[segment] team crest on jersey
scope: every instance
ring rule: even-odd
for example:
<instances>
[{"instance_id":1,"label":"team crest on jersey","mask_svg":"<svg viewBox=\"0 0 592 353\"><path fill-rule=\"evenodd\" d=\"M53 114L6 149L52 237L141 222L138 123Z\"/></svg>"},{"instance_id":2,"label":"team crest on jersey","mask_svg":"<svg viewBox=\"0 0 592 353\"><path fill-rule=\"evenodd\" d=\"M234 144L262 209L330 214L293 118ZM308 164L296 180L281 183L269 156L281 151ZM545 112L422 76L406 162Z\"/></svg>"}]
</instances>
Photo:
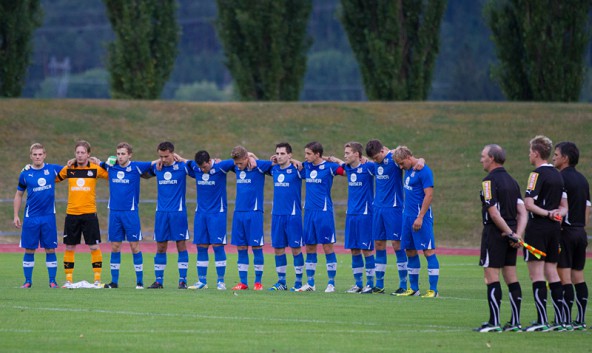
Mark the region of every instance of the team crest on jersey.
<instances>
[{"instance_id":1,"label":"team crest on jersey","mask_svg":"<svg viewBox=\"0 0 592 353\"><path fill-rule=\"evenodd\" d=\"M320 165L319 168L320 170L324 170L325 168L325 166L324 165Z\"/></svg>"},{"instance_id":2,"label":"team crest on jersey","mask_svg":"<svg viewBox=\"0 0 592 353\"><path fill-rule=\"evenodd\" d=\"M291 169L287 169L286 172L287 174L291 174L292 172L292 170Z\"/></svg>"},{"instance_id":3,"label":"team crest on jersey","mask_svg":"<svg viewBox=\"0 0 592 353\"><path fill-rule=\"evenodd\" d=\"M412 171L410 177L413 177L411 178L415 177L415 171Z\"/></svg>"},{"instance_id":4,"label":"team crest on jersey","mask_svg":"<svg viewBox=\"0 0 592 353\"><path fill-rule=\"evenodd\" d=\"M211 170L210 168L209 174L213 174L212 175L216 173L216 170L212 168Z\"/></svg>"},{"instance_id":5,"label":"team crest on jersey","mask_svg":"<svg viewBox=\"0 0 592 353\"><path fill-rule=\"evenodd\" d=\"M536 185L539 174L535 172L531 172L528 179L527 190L533 191L536 187Z\"/></svg>"},{"instance_id":6,"label":"team crest on jersey","mask_svg":"<svg viewBox=\"0 0 592 353\"><path fill-rule=\"evenodd\" d=\"M38 185L41 186L45 186L47 182L45 178L39 178L38 181Z\"/></svg>"},{"instance_id":7,"label":"team crest on jersey","mask_svg":"<svg viewBox=\"0 0 592 353\"><path fill-rule=\"evenodd\" d=\"M126 168L126 172L131 172L132 171L131 166L129 166Z\"/></svg>"},{"instance_id":8,"label":"team crest on jersey","mask_svg":"<svg viewBox=\"0 0 592 353\"><path fill-rule=\"evenodd\" d=\"M178 164L174 164L173 166L173 170L178 170L179 168Z\"/></svg>"},{"instance_id":9,"label":"team crest on jersey","mask_svg":"<svg viewBox=\"0 0 592 353\"><path fill-rule=\"evenodd\" d=\"M358 167L356 172L358 173L362 173L362 169L360 166L359 169Z\"/></svg>"},{"instance_id":10,"label":"team crest on jersey","mask_svg":"<svg viewBox=\"0 0 592 353\"><path fill-rule=\"evenodd\" d=\"M491 181L489 180L482 182L482 191L484 199L485 200L492 200Z\"/></svg>"},{"instance_id":11,"label":"team crest on jersey","mask_svg":"<svg viewBox=\"0 0 592 353\"><path fill-rule=\"evenodd\" d=\"M90 170L87 172L87 176L92 177L94 176L93 171Z\"/></svg>"},{"instance_id":12,"label":"team crest on jersey","mask_svg":"<svg viewBox=\"0 0 592 353\"><path fill-rule=\"evenodd\" d=\"M49 170L45 169L47 170L44 170L44 175L49 175Z\"/></svg>"},{"instance_id":13,"label":"team crest on jersey","mask_svg":"<svg viewBox=\"0 0 592 353\"><path fill-rule=\"evenodd\" d=\"M383 162L386 166L387 165L389 164L389 160L386 158L384 158Z\"/></svg>"}]
</instances>

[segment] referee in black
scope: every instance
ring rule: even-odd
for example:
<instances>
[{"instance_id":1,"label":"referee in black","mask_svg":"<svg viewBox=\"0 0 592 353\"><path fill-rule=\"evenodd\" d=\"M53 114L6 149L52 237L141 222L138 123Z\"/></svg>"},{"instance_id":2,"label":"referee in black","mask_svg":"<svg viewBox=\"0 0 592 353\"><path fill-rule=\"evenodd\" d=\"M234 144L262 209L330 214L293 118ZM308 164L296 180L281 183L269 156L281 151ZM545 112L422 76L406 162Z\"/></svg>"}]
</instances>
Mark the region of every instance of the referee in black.
<instances>
[{"instance_id":1,"label":"referee in black","mask_svg":"<svg viewBox=\"0 0 592 353\"><path fill-rule=\"evenodd\" d=\"M555 147L553 162L554 166L559 170L563 179L569 208L569 212L563 220L562 225L560 244L561 250L558 265L558 273L563 287L564 297L568 307L566 319L568 329L585 330L586 326L585 321L586 306L588 298L588 289L584 277L584 269L586 258L586 249L588 242L585 227L589 218L591 204L589 184L586 178L575 168L579 161L579 150L573 142L560 142ZM578 314L572 322L571 314L574 298L577 305Z\"/></svg>"},{"instance_id":2,"label":"referee in black","mask_svg":"<svg viewBox=\"0 0 592 353\"><path fill-rule=\"evenodd\" d=\"M525 234L524 241L547 254L539 260L528 252L524 250L524 256L532 283L535 306L537 311L537 321L525 329L525 331L565 331L565 313L568 309L563 296L563 288L557 270L557 264L559 257L559 243L561 231L561 218L567 214L567 197L564 197L564 184L561 175L548 161L553 151L553 144L549 138L540 135L530 140L529 161L536 169L529 174L524 201L526 209L530 212ZM548 282L555 311L555 321L550 325L548 321L546 305L547 301L547 288L545 280Z\"/></svg>"},{"instance_id":3,"label":"referee in black","mask_svg":"<svg viewBox=\"0 0 592 353\"><path fill-rule=\"evenodd\" d=\"M507 331L518 332L522 331L520 320L520 312L522 297L521 287L516 272L517 250L519 245L509 240L506 235L511 235L522 238L527 222L527 213L521 195L519 184L510 175L503 166L506 159L506 154L503 148L495 144L485 145L482 151L480 161L484 170L489 173L482 181L481 193L483 229L481 243L480 266L484 267L484 276L487 287L487 297L489 308L489 321L484 323L474 331L483 332L494 332ZM499 276L500 270L508 287L511 311L511 319L504 327L500 327L500 312L502 292Z\"/></svg>"}]
</instances>

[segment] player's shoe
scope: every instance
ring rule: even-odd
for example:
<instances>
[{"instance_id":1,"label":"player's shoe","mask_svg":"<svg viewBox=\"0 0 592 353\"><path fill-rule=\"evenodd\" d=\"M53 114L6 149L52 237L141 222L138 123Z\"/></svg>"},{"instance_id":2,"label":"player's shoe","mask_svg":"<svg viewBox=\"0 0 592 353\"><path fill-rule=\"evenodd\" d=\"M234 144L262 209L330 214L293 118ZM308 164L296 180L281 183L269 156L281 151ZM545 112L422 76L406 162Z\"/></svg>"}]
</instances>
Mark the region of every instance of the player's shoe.
<instances>
[{"instance_id":1,"label":"player's shoe","mask_svg":"<svg viewBox=\"0 0 592 353\"><path fill-rule=\"evenodd\" d=\"M302 283L300 282L296 282L294 286L290 288L291 293L292 292L296 292L302 287Z\"/></svg>"},{"instance_id":2,"label":"player's shoe","mask_svg":"<svg viewBox=\"0 0 592 353\"><path fill-rule=\"evenodd\" d=\"M406 290L404 293L398 294L391 293L391 295L402 296L420 296L420 291L418 290L414 290L410 288L411 289Z\"/></svg>"},{"instance_id":3,"label":"player's shoe","mask_svg":"<svg viewBox=\"0 0 592 353\"><path fill-rule=\"evenodd\" d=\"M372 289L372 293L375 294L385 294L385 289L380 287L373 287Z\"/></svg>"},{"instance_id":4,"label":"player's shoe","mask_svg":"<svg viewBox=\"0 0 592 353\"><path fill-rule=\"evenodd\" d=\"M360 293L362 292L362 288L358 287L357 285L353 285L351 288L346 291L346 293Z\"/></svg>"},{"instance_id":5,"label":"player's shoe","mask_svg":"<svg viewBox=\"0 0 592 353\"><path fill-rule=\"evenodd\" d=\"M315 285L311 286L307 283L301 287L297 289L296 288L296 292L301 292L316 291L316 287L314 286Z\"/></svg>"},{"instance_id":6,"label":"player's shoe","mask_svg":"<svg viewBox=\"0 0 592 353\"><path fill-rule=\"evenodd\" d=\"M104 287L105 288L118 288L118 284L114 282L110 282L112 283L105 284Z\"/></svg>"},{"instance_id":7,"label":"player's shoe","mask_svg":"<svg viewBox=\"0 0 592 353\"><path fill-rule=\"evenodd\" d=\"M332 284L328 284L325 290L325 293L331 293L335 292L335 286Z\"/></svg>"},{"instance_id":8,"label":"player's shoe","mask_svg":"<svg viewBox=\"0 0 592 353\"><path fill-rule=\"evenodd\" d=\"M502 332L502 328L499 326L490 324L489 322L485 322L479 327L474 329L473 331L478 332L486 333L488 332L492 332L497 333Z\"/></svg>"},{"instance_id":9,"label":"player's shoe","mask_svg":"<svg viewBox=\"0 0 592 353\"><path fill-rule=\"evenodd\" d=\"M240 282L233 287L232 286L232 290L236 291L237 290L247 290L249 289L248 285L244 284Z\"/></svg>"},{"instance_id":10,"label":"player's shoe","mask_svg":"<svg viewBox=\"0 0 592 353\"><path fill-rule=\"evenodd\" d=\"M32 283L30 282L26 282L19 288L30 288L32 287Z\"/></svg>"},{"instance_id":11,"label":"player's shoe","mask_svg":"<svg viewBox=\"0 0 592 353\"><path fill-rule=\"evenodd\" d=\"M566 329L565 325L558 323L554 323L547 326L549 327L548 331L561 332L566 331Z\"/></svg>"},{"instance_id":12,"label":"player's shoe","mask_svg":"<svg viewBox=\"0 0 592 353\"><path fill-rule=\"evenodd\" d=\"M207 289L208 287L208 285L207 284L200 281L198 281L193 285L188 287L188 289L196 290L203 289Z\"/></svg>"},{"instance_id":13,"label":"player's shoe","mask_svg":"<svg viewBox=\"0 0 592 353\"><path fill-rule=\"evenodd\" d=\"M372 287L368 285L367 285L362 289L361 289L360 293L363 294L373 294L374 292L374 287Z\"/></svg>"},{"instance_id":14,"label":"player's shoe","mask_svg":"<svg viewBox=\"0 0 592 353\"><path fill-rule=\"evenodd\" d=\"M503 331L506 332L522 332L523 330L521 325L519 324L517 324L515 325L510 322L507 322L503 327Z\"/></svg>"},{"instance_id":15,"label":"player's shoe","mask_svg":"<svg viewBox=\"0 0 592 353\"><path fill-rule=\"evenodd\" d=\"M575 330L572 324L564 324L565 331L566 331L570 332Z\"/></svg>"},{"instance_id":16,"label":"player's shoe","mask_svg":"<svg viewBox=\"0 0 592 353\"><path fill-rule=\"evenodd\" d=\"M62 287L63 288L71 289L72 287L72 282L70 281L66 281Z\"/></svg>"},{"instance_id":17,"label":"player's shoe","mask_svg":"<svg viewBox=\"0 0 592 353\"><path fill-rule=\"evenodd\" d=\"M225 291L227 289L224 282L218 282L217 285L216 289L221 291Z\"/></svg>"},{"instance_id":18,"label":"player's shoe","mask_svg":"<svg viewBox=\"0 0 592 353\"><path fill-rule=\"evenodd\" d=\"M526 332L546 332L550 331L548 324L544 323L539 323L535 322L530 326L527 327L523 330Z\"/></svg>"},{"instance_id":19,"label":"player's shoe","mask_svg":"<svg viewBox=\"0 0 592 353\"><path fill-rule=\"evenodd\" d=\"M278 282L278 283L275 284L268 289L270 291L285 291L287 290L287 286L284 284Z\"/></svg>"},{"instance_id":20,"label":"player's shoe","mask_svg":"<svg viewBox=\"0 0 592 353\"><path fill-rule=\"evenodd\" d=\"M392 295L396 295L405 293L408 290L405 288L399 287L401 288L399 288L394 292L390 294Z\"/></svg>"},{"instance_id":21,"label":"player's shoe","mask_svg":"<svg viewBox=\"0 0 592 353\"><path fill-rule=\"evenodd\" d=\"M179 281L178 288L179 289L186 289L188 288L186 282L184 281Z\"/></svg>"},{"instance_id":22,"label":"player's shoe","mask_svg":"<svg viewBox=\"0 0 592 353\"><path fill-rule=\"evenodd\" d=\"M259 282L258 282L254 283L254 285L253 290L258 291L264 290L263 289L263 285Z\"/></svg>"},{"instance_id":23,"label":"player's shoe","mask_svg":"<svg viewBox=\"0 0 592 353\"><path fill-rule=\"evenodd\" d=\"M139 282L138 282L136 286L136 289L144 289L144 287L143 283Z\"/></svg>"},{"instance_id":24,"label":"player's shoe","mask_svg":"<svg viewBox=\"0 0 592 353\"><path fill-rule=\"evenodd\" d=\"M98 280L94 282L94 284L95 288L99 289L100 288L104 288L105 285Z\"/></svg>"},{"instance_id":25,"label":"player's shoe","mask_svg":"<svg viewBox=\"0 0 592 353\"><path fill-rule=\"evenodd\" d=\"M432 290L428 290L425 294L420 297L425 298L434 298L439 297L439 292Z\"/></svg>"},{"instance_id":26,"label":"player's shoe","mask_svg":"<svg viewBox=\"0 0 592 353\"><path fill-rule=\"evenodd\" d=\"M59 288L59 285L54 281L52 282L50 282L49 285L50 288Z\"/></svg>"},{"instance_id":27,"label":"player's shoe","mask_svg":"<svg viewBox=\"0 0 592 353\"><path fill-rule=\"evenodd\" d=\"M579 331L585 331L587 328L586 324L582 322L579 322L575 321L571 323L574 330Z\"/></svg>"},{"instance_id":28,"label":"player's shoe","mask_svg":"<svg viewBox=\"0 0 592 353\"><path fill-rule=\"evenodd\" d=\"M163 285L157 281L156 280L153 284L148 287L148 289L163 289Z\"/></svg>"}]
</instances>

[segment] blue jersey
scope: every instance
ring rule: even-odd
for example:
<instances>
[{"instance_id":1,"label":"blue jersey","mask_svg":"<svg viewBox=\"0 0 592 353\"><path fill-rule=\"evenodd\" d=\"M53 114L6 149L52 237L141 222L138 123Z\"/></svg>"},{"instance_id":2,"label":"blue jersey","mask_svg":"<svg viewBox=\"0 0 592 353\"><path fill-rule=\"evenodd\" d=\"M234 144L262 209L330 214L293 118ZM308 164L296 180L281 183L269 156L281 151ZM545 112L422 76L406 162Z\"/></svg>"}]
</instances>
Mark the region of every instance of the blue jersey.
<instances>
[{"instance_id":1,"label":"blue jersey","mask_svg":"<svg viewBox=\"0 0 592 353\"><path fill-rule=\"evenodd\" d=\"M333 179L339 166L337 163L324 161L316 166L309 162L303 162L306 179L305 210L333 211L333 204L331 196L331 190L333 182Z\"/></svg>"},{"instance_id":2,"label":"blue jersey","mask_svg":"<svg viewBox=\"0 0 592 353\"><path fill-rule=\"evenodd\" d=\"M264 195L265 173L267 173L271 170L272 162L270 161L257 160L257 166L249 171L248 169L240 170L236 166L234 170L236 174L236 198L235 211L246 212L254 211L263 212L264 208Z\"/></svg>"},{"instance_id":3,"label":"blue jersey","mask_svg":"<svg viewBox=\"0 0 592 353\"><path fill-rule=\"evenodd\" d=\"M374 177L371 171L373 167L371 163L363 163L354 168L346 164L344 167L348 181L348 204L346 214L368 214L372 212L371 208L373 201Z\"/></svg>"},{"instance_id":4,"label":"blue jersey","mask_svg":"<svg viewBox=\"0 0 592 353\"><path fill-rule=\"evenodd\" d=\"M302 199L301 195L303 172L298 170L296 167L291 164L289 166L283 169L278 165L274 165L271 170L271 174L274 182L274 191L272 213L274 215L302 215Z\"/></svg>"},{"instance_id":5,"label":"blue jersey","mask_svg":"<svg viewBox=\"0 0 592 353\"><path fill-rule=\"evenodd\" d=\"M186 177L189 173L186 163L182 162L174 162L172 165L168 166L163 165L160 171L157 168L156 164L151 167L150 174L157 177L157 211L178 212L186 211Z\"/></svg>"},{"instance_id":6,"label":"blue jersey","mask_svg":"<svg viewBox=\"0 0 592 353\"><path fill-rule=\"evenodd\" d=\"M41 169L35 169L32 167L28 170L23 170L20 174L16 190L23 191L27 190L27 196L26 205L24 213L24 217L34 217L55 214L55 180L63 166L45 163Z\"/></svg>"},{"instance_id":7,"label":"blue jersey","mask_svg":"<svg viewBox=\"0 0 592 353\"><path fill-rule=\"evenodd\" d=\"M109 192L110 196L109 201L108 208L112 210L123 211L137 211L140 194L140 185L141 175L150 170L151 166L151 162L145 162L131 161L125 168L117 164L110 166L102 161L101 167L108 171L109 185Z\"/></svg>"},{"instance_id":8,"label":"blue jersey","mask_svg":"<svg viewBox=\"0 0 592 353\"><path fill-rule=\"evenodd\" d=\"M405 204L403 214L406 216L411 216L416 217L421 209L425 194L424 189L434 187L433 175L431 170L426 164L422 170L418 171L412 169L405 171L405 181L404 185L405 191ZM431 215L431 204L427 214Z\"/></svg>"},{"instance_id":9,"label":"blue jersey","mask_svg":"<svg viewBox=\"0 0 592 353\"><path fill-rule=\"evenodd\" d=\"M392 152L389 152L385 157L381 163L373 163L374 167L369 170L375 175L376 183L376 188L374 202L374 206L379 207L403 207L403 185L402 178L403 172L393 159Z\"/></svg>"},{"instance_id":10,"label":"blue jersey","mask_svg":"<svg viewBox=\"0 0 592 353\"><path fill-rule=\"evenodd\" d=\"M234 163L232 159L221 161L217 163L214 161L210 170L208 173L203 173L197 164L193 161L187 162L190 169L190 176L196 179L197 202L196 212L201 214L206 213L219 213L227 211L227 193L226 189L227 181L227 173L234 169Z\"/></svg>"}]
</instances>

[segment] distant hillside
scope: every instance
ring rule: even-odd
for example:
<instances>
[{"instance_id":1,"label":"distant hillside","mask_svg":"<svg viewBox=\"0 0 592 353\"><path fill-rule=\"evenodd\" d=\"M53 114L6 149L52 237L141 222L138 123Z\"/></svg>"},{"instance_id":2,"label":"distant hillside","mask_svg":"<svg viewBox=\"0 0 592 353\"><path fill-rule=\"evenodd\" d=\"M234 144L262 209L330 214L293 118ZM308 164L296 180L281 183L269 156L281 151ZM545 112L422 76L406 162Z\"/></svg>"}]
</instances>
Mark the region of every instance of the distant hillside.
<instances>
[{"instance_id":1,"label":"distant hillside","mask_svg":"<svg viewBox=\"0 0 592 353\"><path fill-rule=\"evenodd\" d=\"M404 143L417 155L424 157L433 170L435 177L434 209L437 241L446 246L478 246L481 227L479 194L480 182L484 175L479 160L481 148L488 143L499 143L509 151L506 167L523 188L531 167L528 161L528 140L537 134L545 134L555 142L573 140L581 149L580 170L592 180L592 106L584 104L468 103L190 103L101 100L0 100L0 158L5 166L0 171L0 216L0 234L15 231L12 222L12 204L19 170L29 161L28 148L34 142L44 143L48 152L48 162L63 163L73 156L74 141L80 138L87 139L92 145L92 154L104 159L113 153L118 142L126 141L134 145L134 160L151 160L156 158L156 145L163 140L172 141L181 155L191 159L197 150L204 149L221 158L228 158L231 148L240 143L262 158L268 158L274 151L275 143L289 141L295 150L294 158L303 159L304 144L315 139L324 145L326 155L343 156L343 143L354 140L365 144L369 139L378 138L391 148ZM344 178L337 178L333 188L337 226L342 232L347 194ZM143 203L141 207L145 233L152 234L154 203ZM156 199L154 180L143 181L142 200L147 201ZM98 205L102 228L106 229L107 204ZM195 189L191 182L188 190L189 210L195 206ZM58 229L63 229L64 203L58 203ZM99 198L106 199L109 192L104 182L98 190ZM229 178L229 200L234 198L234 182L232 174ZM58 198L66 199L66 187L58 184ZM267 183L266 199L271 201L272 193L271 183ZM270 218L267 205L266 222Z\"/></svg>"}]
</instances>

